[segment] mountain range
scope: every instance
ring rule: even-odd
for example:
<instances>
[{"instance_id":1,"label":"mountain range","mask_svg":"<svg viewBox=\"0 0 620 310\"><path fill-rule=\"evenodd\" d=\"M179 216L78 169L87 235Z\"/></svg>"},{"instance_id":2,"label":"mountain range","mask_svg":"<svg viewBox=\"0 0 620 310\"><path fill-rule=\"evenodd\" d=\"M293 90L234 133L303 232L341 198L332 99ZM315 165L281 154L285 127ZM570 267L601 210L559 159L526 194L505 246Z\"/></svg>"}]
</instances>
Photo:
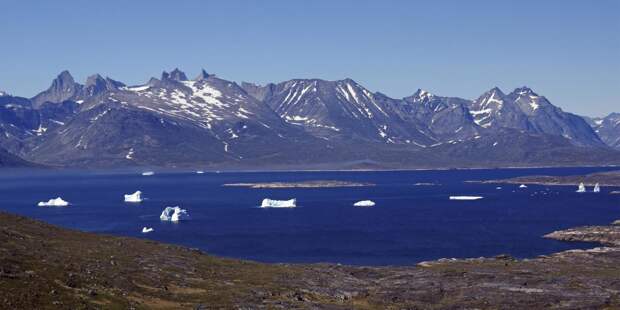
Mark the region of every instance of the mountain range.
<instances>
[{"instance_id":1,"label":"mountain range","mask_svg":"<svg viewBox=\"0 0 620 310\"><path fill-rule=\"evenodd\" d=\"M31 164L66 167L116 167L139 166L190 167L244 169L369 169L584 165L601 165L620 164L620 114L614 114L601 119L586 118L565 112L528 87L520 87L507 94L495 87L473 100L435 95L419 88L410 96L398 99L370 90L350 79L331 81L316 79L295 79L275 84L260 85L227 81L203 70L192 80L182 71L176 69L140 85L131 86L98 74L88 77L84 84L77 83L68 71L61 72L52 82L49 88L29 99L0 92L0 166L15 166Z\"/></svg>"}]
</instances>

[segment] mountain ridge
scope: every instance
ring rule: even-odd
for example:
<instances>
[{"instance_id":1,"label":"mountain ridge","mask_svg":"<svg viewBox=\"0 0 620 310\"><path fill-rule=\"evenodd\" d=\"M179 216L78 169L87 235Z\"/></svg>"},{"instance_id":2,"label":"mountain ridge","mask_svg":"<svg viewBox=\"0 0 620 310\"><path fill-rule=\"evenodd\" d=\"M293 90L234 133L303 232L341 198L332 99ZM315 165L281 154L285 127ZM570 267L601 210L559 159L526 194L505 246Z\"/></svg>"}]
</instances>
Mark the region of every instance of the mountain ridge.
<instances>
[{"instance_id":1,"label":"mountain ridge","mask_svg":"<svg viewBox=\"0 0 620 310\"><path fill-rule=\"evenodd\" d=\"M29 99L0 94L0 144L13 154L37 163L70 166L125 166L142 165L165 166L287 166L296 167L361 163L389 167L455 167L476 165L475 158L484 158L479 165L552 165L556 162L589 163L595 158L603 163L620 163L619 153L604 144L595 131L583 118L564 111L527 87L519 87L507 94L495 87L473 100L436 95L421 89L404 98L392 98L380 92L373 92L353 80L296 79L263 85L224 80L202 69L196 78L189 80L184 72L176 68L169 72L163 71L160 78L151 78L144 84L130 86L99 74L90 75L83 84L77 83L67 69L61 72L52 82L49 88ZM503 141L520 141L523 151L499 152L510 148ZM531 143L550 143L551 150L542 150Z\"/></svg>"}]
</instances>

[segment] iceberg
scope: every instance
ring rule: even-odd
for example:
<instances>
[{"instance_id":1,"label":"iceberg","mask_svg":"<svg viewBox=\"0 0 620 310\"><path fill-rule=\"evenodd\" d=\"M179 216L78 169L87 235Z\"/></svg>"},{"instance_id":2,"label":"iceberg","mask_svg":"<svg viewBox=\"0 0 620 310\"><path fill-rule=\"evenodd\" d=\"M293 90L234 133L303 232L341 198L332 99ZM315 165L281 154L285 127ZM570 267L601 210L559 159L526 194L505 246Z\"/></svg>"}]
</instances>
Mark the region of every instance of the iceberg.
<instances>
[{"instance_id":1,"label":"iceberg","mask_svg":"<svg viewBox=\"0 0 620 310\"><path fill-rule=\"evenodd\" d=\"M528 187L524 184L522 184L518 187L521 188L526 188Z\"/></svg>"},{"instance_id":2,"label":"iceberg","mask_svg":"<svg viewBox=\"0 0 620 310\"><path fill-rule=\"evenodd\" d=\"M370 200L364 200L354 203L353 205L357 207L371 207L375 206L375 202L374 202Z\"/></svg>"},{"instance_id":3,"label":"iceberg","mask_svg":"<svg viewBox=\"0 0 620 310\"><path fill-rule=\"evenodd\" d=\"M200 170L196 171L196 174L204 174L204 171Z\"/></svg>"},{"instance_id":4,"label":"iceberg","mask_svg":"<svg viewBox=\"0 0 620 310\"><path fill-rule=\"evenodd\" d=\"M585 193L586 191L586 189L584 183L580 183L576 192L579 193Z\"/></svg>"},{"instance_id":5,"label":"iceberg","mask_svg":"<svg viewBox=\"0 0 620 310\"><path fill-rule=\"evenodd\" d=\"M501 190L503 188L501 187L496 187L497 190Z\"/></svg>"},{"instance_id":6,"label":"iceberg","mask_svg":"<svg viewBox=\"0 0 620 310\"><path fill-rule=\"evenodd\" d=\"M146 176L151 176L155 174L153 171L146 171L141 173L143 174L141 175Z\"/></svg>"},{"instance_id":7,"label":"iceberg","mask_svg":"<svg viewBox=\"0 0 620 310\"><path fill-rule=\"evenodd\" d=\"M481 196L450 196L449 199L452 200L476 200L483 199L483 197Z\"/></svg>"},{"instance_id":8,"label":"iceberg","mask_svg":"<svg viewBox=\"0 0 620 310\"><path fill-rule=\"evenodd\" d=\"M595 193L600 193L601 190L600 187L599 183L596 183L594 188L593 191Z\"/></svg>"},{"instance_id":9,"label":"iceberg","mask_svg":"<svg viewBox=\"0 0 620 310\"><path fill-rule=\"evenodd\" d=\"M148 233L154 231L154 229L153 228L143 227L142 232L143 233Z\"/></svg>"},{"instance_id":10,"label":"iceberg","mask_svg":"<svg viewBox=\"0 0 620 310\"><path fill-rule=\"evenodd\" d=\"M50 206L62 207L70 205L68 204L70 203L64 200L60 197L56 197L58 198L48 200L47 202L43 201L39 202L38 205L39 206L43 207Z\"/></svg>"},{"instance_id":11,"label":"iceberg","mask_svg":"<svg viewBox=\"0 0 620 310\"><path fill-rule=\"evenodd\" d=\"M166 207L162 212L159 218L163 221L168 221L177 222L180 220L184 220L189 219L189 215L185 209L181 209L181 208L177 206L175 207Z\"/></svg>"},{"instance_id":12,"label":"iceberg","mask_svg":"<svg viewBox=\"0 0 620 310\"><path fill-rule=\"evenodd\" d=\"M132 194L125 194L124 196L124 200L125 202L136 203L142 202L143 200L141 197L142 192L139 190Z\"/></svg>"},{"instance_id":13,"label":"iceberg","mask_svg":"<svg viewBox=\"0 0 620 310\"><path fill-rule=\"evenodd\" d=\"M260 208L292 208L296 207L296 199L284 200L274 200L266 198L262 201Z\"/></svg>"}]
</instances>

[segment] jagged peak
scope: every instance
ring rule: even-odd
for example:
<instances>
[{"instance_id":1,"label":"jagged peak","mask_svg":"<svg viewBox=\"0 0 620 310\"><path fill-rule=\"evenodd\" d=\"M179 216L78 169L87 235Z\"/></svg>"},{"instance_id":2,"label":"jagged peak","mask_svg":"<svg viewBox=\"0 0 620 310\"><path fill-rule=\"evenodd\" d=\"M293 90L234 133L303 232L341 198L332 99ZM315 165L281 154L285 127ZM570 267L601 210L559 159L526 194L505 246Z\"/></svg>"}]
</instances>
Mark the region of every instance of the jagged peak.
<instances>
[{"instance_id":1,"label":"jagged peak","mask_svg":"<svg viewBox=\"0 0 620 310\"><path fill-rule=\"evenodd\" d=\"M62 84L60 85L74 84L75 82L74 78L68 70L63 70L62 72L58 74L58 76L54 79L53 84Z\"/></svg>"},{"instance_id":2,"label":"jagged peak","mask_svg":"<svg viewBox=\"0 0 620 310\"><path fill-rule=\"evenodd\" d=\"M521 95L525 95L538 96L532 89L526 86L521 86L523 87L516 88L511 94Z\"/></svg>"},{"instance_id":3,"label":"jagged peak","mask_svg":"<svg viewBox=\"0 0 620 310\"><path fill-rule=\"evenodd\" d=\"M96 84L105 82L105 79L99 74L95 74L88 77L87 78L85 85L88 86L96 85Z\"/></svg>"},{"instance_id":4,"label":"jagged peak","mask_svg":"<svg viewBox=\"0 0 620 310\"><path fill-rule=\"evenodd\" d=\"M160 79L161 81L168 80L170 78L170 74L166 71L163 71L161 75L161 79ZM153 80L153 79L154 78L150 79Z\"/></svg>"},{"instance_id":5,"label":"jagged peak","mask_svg":"<svg viewBox=\"0 0 620 310\"><path fill-rule=\"evenodd\" d=\"M413 95L413 97L416 97L422 99L434 97L435 95L426 90L422 89L419 88Z\"/></svg>"},{"instance_id":6,"label":"jagged peak","mask_svg":"<svg viewBox=\"0 0 620 310\"><path fill-rule=\"evenodd\" d=\"M186 74L182 71L177 68L174 69L174 70L170 72L170 76L169 74L170 79L178 81L186 81L188 80Z\"/></svg>"},{"instance_id":7,"label":"jagged peak","mask_svg":"<svg viewBox=\"0 0 620 310\"><path fill-rule=\"evenodd\" d=\"M201 69L201 70L199 74L195 79L196 81L205 80L211 75L204 70L206 69Z\"/></svg>"}]
</instances>

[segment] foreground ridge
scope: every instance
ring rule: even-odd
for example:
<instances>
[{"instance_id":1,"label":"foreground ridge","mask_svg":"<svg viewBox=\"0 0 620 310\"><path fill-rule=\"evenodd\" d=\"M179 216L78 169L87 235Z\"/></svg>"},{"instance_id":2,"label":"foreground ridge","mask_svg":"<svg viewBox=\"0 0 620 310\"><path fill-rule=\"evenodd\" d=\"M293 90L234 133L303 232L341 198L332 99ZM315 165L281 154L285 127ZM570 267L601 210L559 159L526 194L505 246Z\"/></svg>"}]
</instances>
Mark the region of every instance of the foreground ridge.
<instances>
[{"instance_id":1,"label":"foreground ridge","mask_svg":"<svg viewBox=\"0 0 620 310\"><path fill-rule=\"evenodd\" d=\"M187 308L191 307L224 308L262 307L283 309L298 308L348 309L352 307L369 309L449 307L531 309L553 305L560 309L618 307L620 287L618 282L620 255L618 226L586 227L551 233L548 238L602 242L610 246L585 250L573 250L533 259L517 260L503 254L494 258L449 259L420 263L418 267L355 267L327 264L302 265L266 264L214 257L196 250L139 239L105 236L69 230L6 213L0 213L0 289L3 293L0 303L5 308L139 308Z\"/></svg>"}]
</instances>

